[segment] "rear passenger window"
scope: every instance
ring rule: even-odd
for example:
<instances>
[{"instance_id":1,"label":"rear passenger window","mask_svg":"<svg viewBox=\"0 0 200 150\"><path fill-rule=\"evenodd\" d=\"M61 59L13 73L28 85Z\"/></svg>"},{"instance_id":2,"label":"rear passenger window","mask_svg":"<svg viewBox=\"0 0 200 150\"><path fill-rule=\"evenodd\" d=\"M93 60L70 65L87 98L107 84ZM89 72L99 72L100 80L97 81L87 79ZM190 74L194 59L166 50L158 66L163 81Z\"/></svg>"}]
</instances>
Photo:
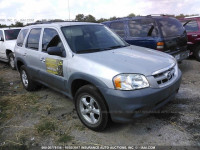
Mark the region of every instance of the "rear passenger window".
<instances>
[{"instance_id":1,"label":"rear passenger window","mask_svg":"<svg viewBox=\"0 0 200 150\"><path fill-rule=\"evenodd\" d=\"M64 49L63 45L58 34L56 30L48 28L44 29L42 44L42 51L45 52L46 52L49 47L55 47L53 46L59 47L63 49Z\"/></svg>"},{"instance_id":2,"label":"rear passenger window","mask_svg":"<svg viewBox=\"0 0 200 150\"><path fill-rule=\"evenodd\" d=\"M157 36L157 32L152 19L147 19L143 20L132 20L128 22L129 28L129 30L130 36L135 37L142 37L153 36Z\"/></svg>"},{"instance_id":3,"label":"rear passenger window","mask_svg":"<svg viewBox=\"0 0 200 150\"><path fill-rule=\"evenodd\" d=\"M19 35L17 39L17 45L21 47L22 47L25 37L28 31L28 29L22 29L22 30Z\"/></svg>"},{"instance_id":4,"label":"rear passenger window","mask_svg":"<svg viewBox=\"0 0 200 150\"><path fill-rule=\"evenodd\" d=\"M0 38L4 39L3 37L3 33L1 29L0 31Z\"/></svg>"},{"instance_id":5,"label":"rear passenger window","mask_svg":"<svg viewBox=\"0 0 200 150\"><path fill-rule=\"evenodd\" d=\"M39 46L39 42L40 38L41 28L34 28L36 29L32 29L29 34L27 41L26 47L31 49L38 50Z\"/></svg>"},{"instance_id":6,"label":"rear passenger window","mask_svg":"<svg viewBox=\"0 0 200 150\"><path fill-rule=\"evenodd\" d=\"M186 31L190 32L197 31L199 30L197 21L191 21L189 22L184 26L186 30Z\"/></svg>"},{"instance_id":7,"label":"rear passenger window","mask_svg":"<svg viewBox=\"0 0 200 150\"><path fill-rule=\"evenodd\" d=\"M112 24L111 22L110 28L117 33L120 37L124 37L125 36L124 23L122 22L113 22Z\"/></svg>"}]
</instances>

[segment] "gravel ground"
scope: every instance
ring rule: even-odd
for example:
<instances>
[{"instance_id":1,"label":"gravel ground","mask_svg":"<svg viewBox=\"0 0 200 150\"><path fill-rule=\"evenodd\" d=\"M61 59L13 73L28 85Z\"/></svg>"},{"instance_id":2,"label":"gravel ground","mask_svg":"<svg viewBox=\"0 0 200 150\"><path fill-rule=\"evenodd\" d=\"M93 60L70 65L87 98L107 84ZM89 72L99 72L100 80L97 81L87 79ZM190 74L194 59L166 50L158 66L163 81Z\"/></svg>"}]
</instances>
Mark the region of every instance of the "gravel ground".
<instances>
[{"instance_id":1,"label":"gravel ground","mask_svg":"<svg viewBox=\"0 0 200 150\"><path fill-rule=\"evenodd\" d=\"M191 59L183 61L179 66L183 74L181 87L175 99L162 108L160 113L155 113L143 118L133 120L133 123L127 124L119 124L113 123L103 132L98 133L85 128L81 123L77 117L73 102L63 95L43 86L40 90L31 93L24 90L21 84L18 72L10 69L6 63L0 63L0 149L30 149L34 146L61 145L85 145L100 146L123 145L130 145L139 146L143 145L162 146L197 146L196 149L200 148L200 79L200 62Z\"/></svg>"}]
</instances>

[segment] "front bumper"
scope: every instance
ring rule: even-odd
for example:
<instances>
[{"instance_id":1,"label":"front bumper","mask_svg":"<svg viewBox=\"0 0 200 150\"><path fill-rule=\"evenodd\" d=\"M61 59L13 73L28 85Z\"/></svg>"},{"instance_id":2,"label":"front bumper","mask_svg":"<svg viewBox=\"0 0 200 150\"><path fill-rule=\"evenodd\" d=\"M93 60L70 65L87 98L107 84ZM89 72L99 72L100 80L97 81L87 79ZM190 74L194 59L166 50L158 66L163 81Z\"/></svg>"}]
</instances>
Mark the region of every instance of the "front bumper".
<instances>
[{"instance_id":1,"label":"front bumper","mask_svg":"<svg viewBox=\"0 0 200 150\"><path fill-rule=\"evenodd\" d=\"M130 122L135 118L147 115L147 113L141 113L144 111L155 110L161 107L174 98L180 86L181 80L181 72L179 69L178 74L178 76L175 81L171 85L161 88L147 88L139 90L131 91L123 91L105 88L101 88L100 90L102 93L107 103L109 108L109 112L111 116L111 119L115 122Z\"/></svg>"}]
</instances>

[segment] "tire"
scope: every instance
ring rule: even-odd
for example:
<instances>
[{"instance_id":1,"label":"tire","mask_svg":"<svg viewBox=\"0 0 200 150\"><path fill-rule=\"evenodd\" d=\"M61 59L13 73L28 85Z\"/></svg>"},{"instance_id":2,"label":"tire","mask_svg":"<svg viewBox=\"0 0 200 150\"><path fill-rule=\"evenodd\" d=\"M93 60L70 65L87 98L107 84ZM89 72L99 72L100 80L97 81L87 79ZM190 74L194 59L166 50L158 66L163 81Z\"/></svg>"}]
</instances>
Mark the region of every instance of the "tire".
<instances>
[{"instance_id":1,"label":"tire","mask_svg":"<svg viewBox=\"0 0 200 150\"><path fill-rule=\"evenodd\" d=\"M14 70L16 69L14 61L14 54L13 53L9 53L8 57L9 61L9 65L13 71Z\"/></svg>"},{"instance_id":2,"label":"tire","mask_svg":"<svg viewBox=\"0 0 200 150\"><path fill-rule=\"evenodd\" d=\"M194 53L194 55L199 62L200 60L200 45L196 47Z\"/></svg>"},{"instance_id":3,"label":"tire","mask_svg":"<svg viewBox=\"0 0 200 150\"><path fill-rule=\"evenodd\" d=\"M107 109L104 98L102 97L97 88L91 85L86 85L82 87L76 92L76 94L74 99L75 101L75 107L79 118L84 125L90 129L94 131L103 131L106 127L108 123L109 119L108 109Z\"/></svg>"},{"instance_id":4,"label":"tire","mask_svg":"<svg viewBox=\"0 0 200 150\"><path fill-rule=\"evenodd\" d=\"M24 65L20 67L20 77L24 88L28 91L35 91L37 88L37 83L36 83L32 80L31 79L29 75L28 74L26 67Z\"/></svg>"}]
</instances>

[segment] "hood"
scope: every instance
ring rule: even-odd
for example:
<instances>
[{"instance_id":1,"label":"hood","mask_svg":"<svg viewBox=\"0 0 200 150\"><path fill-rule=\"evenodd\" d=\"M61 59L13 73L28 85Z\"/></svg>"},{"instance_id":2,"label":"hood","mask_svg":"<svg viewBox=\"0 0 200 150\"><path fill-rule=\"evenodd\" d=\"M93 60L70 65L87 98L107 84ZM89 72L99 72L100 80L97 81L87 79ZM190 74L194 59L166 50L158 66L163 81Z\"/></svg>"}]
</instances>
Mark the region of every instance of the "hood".
<instances>
[{"instance_id":1,"label":"hood","mask_svg":"<svg viewBox=\"0 0 200 150\"><path fill-rule=\"evenodd\" d=\"M169 55L165 53L150 49L136 46L130 46L128 47L115 49L106 51L90 53L81 54L75 55L87 61L90 61L90 63L93 63L93 66L98 66L100 65L119 73L137 73L142 74L146 76L152 75L152 73L161 69L168 67L173 64L175 63L175 61L172 56Z\"/></svg>"}]
</instances>

